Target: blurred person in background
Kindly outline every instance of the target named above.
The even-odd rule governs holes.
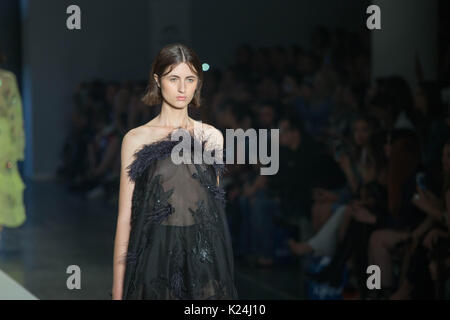
[[[422,239],[422,241],[417,243],[406,272],[395,292],[390,298],[395,300],[400,299],[426,299],[430,297],[441,298],[437,296],[437,288],[444,284],[432,282],[437,282],[437,264],[443,261],[443,271],[447,270],[447,275],[450,268],[449,253],[450,226],[449,221],[450,209],[449,211],[450,197],[450,138],[444,144],[440,153],[441,162],[439,169],[436,173],[437,179],[432,179],[431,173],[426,175],[423,181],[418,183],[416,196],[412,200],[413,204],[429,216],[433,218],[433,225]],[[437,187],[433,185],[433,181],[439,180],[441,185]]]
[[[374,264],[379,266],[384,275],[381,279],[381,290],[377,290],[377,296],[383,298],[388,297],[395,291],[397,278],[394,273],[394,258],[401,258],[401,276],[406,266],[410,249],[415,246],[431,227],[430,221],[424,212],[414,204],[413,197],[417,189],[416,176],[420,169],[420,149],[417,136],[411,129],[398,129],[393,131],[389,141],[387,150],[388,158],[388,176],[387,180],[388,202],[388,222],[386,227],[373,232],[369,241],[369,265]]]
[[[114,180],[118,180],[119,176],[119,152],[121,136],[114,124],[110,122],[108,114],[102,108],[96,112],[95,119],[95,130],[93,140],[88,143],[87,148],[87,161],[85,165],[86,169],[85,173],[80,177],[75,182],[70,188],[74,191],[79,191],[86,194],[90,198],[95,198],[101,195],[104,195],[108,187],[108,181],[114,184]]]
[[[26,220],[25,208],[23,200],[23,192],[26,187],[21,177],[18,167],[17,162],[24,160],[25,138],[25,134],[23,124],[23,117],[22,102],[16,77],[13,73],[4,69],[0,68],[0,173],[0,240],[3,227],[14,228],[21,226]],[[0,67],[5,62],[6,58],[0,47]]]
[[[128,129],[131,129],[139,126],[147,122],[157,114],[153,114],[154,109],[150,109],[143,103],[141,99],[145,92],[146,86],[145,82],[139,81],[134,84],[133,87],[129,104],[129,115],[127,121],[128,121],[127,125]]]
[[[319,71],[315,73],[313,78],[308,82],[312,89],[308,96],[305,96],[306,91],[300,90],[301,95],[293,100],[293,104],[304,121],[307,132],[318,139],[325,133],[329,117],[333,108],[332,105],[332,98],[337,82],[336,74],[332,68],[328,67],[322,67]],[[306,79],[304,79],[304,83],[308,83]]]
[[[345,204],[350,200],[352,196],[359,193],[359,187],[361,186],[362,178],[361,164],[367,154],[368,143],[376,125],[367,115],[360,114],[353,120],[351,128],[352,129],[350,138],[337,139],[332,147],[335,161],[344,175],[346,181],[344,185],[336,189],[332,190],[324,188],[316,188],[313,192],[314,203],[312,209],[312,220],[314,231],[317,232],[331,216],[339,206]]]

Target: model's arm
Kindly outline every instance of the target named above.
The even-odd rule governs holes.
[[[137,146],[135,134],[131,130],[123,138],[121,150],[121,163],[120,184],[119,199],[118,214],[114,248],[113,269],[113,277],[112,300],[118,300],[122,299],[123,291],[123,284],[126,266],[126,257],[130,232],[131,204],[134,187],[134,182],[130,179],[126,170],[133,160],[133,156]]]

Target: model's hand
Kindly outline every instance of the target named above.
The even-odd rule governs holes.
[[[120,294],[116,294],[113,292],[112,296],[112,300],[122,300],[122,295]]]
[[[122,300],[123,292],[123,288],[115,288],[113,284],[113,288],[111,293],[110,291],[110,293],[112,300]]]

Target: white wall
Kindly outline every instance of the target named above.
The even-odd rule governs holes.
[[[372,60],[373,78],[381,76],[398,75],[403,76],[413,87],[416,83],[415,66],[415,51],[419,56],[423,67],[425,79],[436,80],[437,75],[438,51],[437,26],[438,22],[437,15],[438,5],[436,0],[421,1],[401,0],[389,1],[377,0],[372,3],[378,5],[381,11],[381,30],[376,30],[372,31]]]

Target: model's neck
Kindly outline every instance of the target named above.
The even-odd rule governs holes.
[[[168,106],[163,103],[160,113],[158,117],[158,122],[160,126],[164,126],[177,128],[180,127],[184,128],[188,128],[192,126],[191,120],[188,115],[188,108],[178,109]]]

